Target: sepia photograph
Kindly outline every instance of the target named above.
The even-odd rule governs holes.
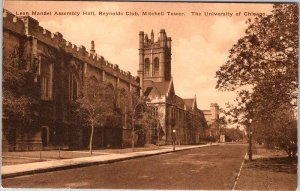
[[[297,190],[298,142],[298,82],[299,12],[297,3],[253,2],[129,2],[109,1],[28,1],[4,0],[2,14],[2,142],[1,188],[6,189],[45,189],[56,189],[171,190]]]

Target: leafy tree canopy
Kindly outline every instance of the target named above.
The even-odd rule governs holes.
[[[236,91],[237,95],[235,103],[228,104],[228,108],[227,115],[233,117],[233,122],[241,124],[247,127],[255,126],[254,130],[261,133],[259,139],[268,144],[288,150],[286,147],[291,147],[290,142],[296,142],[295,136],[284,136],[286,140],[278,134],[278,131],[285,132],[286,135],[291,135],[295,128],[293,124],[296,120],[296,110],[298,90],[298,8],[296,4],[274,4],[272,14],[265,16],[259,16],[253,20],[247,19],[248,27],[245,36],[239,39],[229,51],[230,55],[227,61],[215,74],[218,79],[216,88],[223,91]]]
[[[33,82],[36,80],[36,67],[28,67],[26,61],[22,59],[21,54],[19,48],[16,47],[13,51],[6,54],[4,54],[3,63],[2,93],[3,97],[3,117],[7,119],[11,123],[19,123],[23,126],[30,126],[34,121],[37,117],[39,94],[36,87],[36,83]]]
[[[295,99],[298,86],[298,12],[298,8],[296,4],[275,4],[271,15],[263,17],[261,16],[254,19],[254,21],[250,20],[247,21],[249,25],[246,31],[246,35],[240,39],[238,41],[231,49],[228,61],[217,71],[216,75],[218,79],[217,88],[221,90],[234,90],[247,85],[254,86],[263,81],[267,83],[273,83],[277,89],[287,91],[286,93],[290,94],[290,99]]]

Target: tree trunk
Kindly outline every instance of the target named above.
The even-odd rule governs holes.
[[[248,153],[249,161],[252,161],[252,135],[251,124],[249,127],[249,148]]]
[[[94,126],[94,122],[92,121],[91,125],[92,129],[90,139],[90,155],[92,155],[92,144],[93,140]]]

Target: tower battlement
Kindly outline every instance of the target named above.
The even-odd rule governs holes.
[[[88,52],[84,46],[78,46],[66,40],[60,32],[53,33],[39,25],[39,22],[35,19],[29,16],[19,17],[16,16],[12,13],[4,9],[3,14],[3,24],[4,28],[20,35],[25,36],[30,36],[54,48],[58,49],[62,49],[68,53],[72,54],[76,58],[84,62],[92,65],[101,69],[114,75],[118,75],[121,79],[127,80],[133,83],[136,83],[136,77],[132,76],[130,72],[126,72],[119,69],[118,65],[112,64],[106,60],[105,60],[103,56],[99,55],[95,52],[94,53]]]
[[[8,29],[21,35],[24,35],[25,33],[25,27],[23,21],[10,12],[6,10],[4,10],[3,13],[3,26],[4,26]]]
[[[141,47],[146,48],[153,48],[151,47],[160,48],[166,48],[171,49],[171,41],[172,41],[171,37],[168,37],[165,31],[165,29],[161,29],[157,38],[157,40],[155,40],[155,36],[153,30],[151,31],[150,38],[147,33],[144,33],[144,31],[140,31],[139,35],[140,35],[140,49]],[[143,39],[141,39],[142,36]],[[142,42],[142,47],[141,45]]]
[[[161,29],[158,36],[156,41],[154,40],[155,38],[153,30],[152,30],[149,38],[147,34],[142,31],[139,32],[139,70],[138,72],[140,80],[141,92],[143,92],[143,80],[149,80],[157,82],[171,81],[171,41],[172,41],[171,37],[168,37],[165,29]]]
[[[217,120],[218,119],[219,111],[219,105],[216,103],[212,103],[210,104],[211,116],[212,121],[213,120]]]

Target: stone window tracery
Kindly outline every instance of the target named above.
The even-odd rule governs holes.
[[[126,90],[122,89],[120,93],[120,108],[122,113],[125,113],[127,108],[126,107],[128,103],[129,99],[128,101],[127,97],[128,99],[127,95]]]
[[[77,79],[73,73],[70,73],[69,76],[69,100],[71,101],[75,101],[77,99],[78,95],[78,83]]]
[[[111,110],[113,110],[116,99],[115,101],[115,94],[114,90],[115,92],[113,85],[109,83],[108,85],[107,83],[104,94],[104,99],[108,101],[109,101],[108,109]]]
[[[53,68],[52,64],[46,62],[42,62],[41,65],[41,99],[46,100],[51,100],[52,98],[52,82]]]

